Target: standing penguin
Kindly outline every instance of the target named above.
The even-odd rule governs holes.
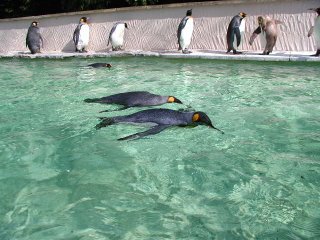
[[[126,27],[128,30],[128,27],[127,23],[117,22],[119,23],[114,24],[110,32],[107,46],[111,43],[113,52],[114,51],[117,51],[122,49],[124,40],[124,32]]]
[[[30,26],[27,33],[26,42],[26,46],[28,47],[32,54],[39,53],[40,53],[40,46],[42,45],[43,48],[43,39],[40,33],[40,30],[38,26],[38,22],[34,21],[33,21]]]
[[[315,40],[316,42],[317,52],[313,55],[310,56],[320,56],[320,6],[319,8],[309,9],[314,11],[318,14],[315,20],[315,22],[314,26],[311,27],[308,33],[308,37],[310,37],[313,33],[314,31],[315,35]]]
[[[268,55],[272,52],[277,40],[278,32],[277,28],[277,24],[283,23],[280,21],[271,19],[271,18],[267,16],[265,17],[260,16],[259,15],[258,20],[259,27],[255,30],[250,38],[249,44],[252,45],[255,38],[261,33],[265,36],[266,43],[265,48],[265,49],[262,54],[263,55]]]
[[[182,19],[179,25],[177,33],[179,47],[178,50],[182,50],[182,53],[187,54],[192,52],[188,50],[189,45],[190,45],[193,32],[194,25],[194,21],[192,16],[192,9],[191,9],[186,12],[186,16]]]
[[[241,42],[241,39],[244,33],[245,27],[245,18],[247,14],[242,12],[241,11],[238,15],[234,16],[229,24],[227,31],[227,44],[228,46],[227,53],[231,51],[232,49],[234,55],[235,54],[240,54],[243,53],[236,50],[239,46]]]
[[[81,17],[79,23],[76,28],[73,34],[73,40],[76,48],[76,52],[87,52],[87,50],[86,49],[89,43],[89,39],[90,31],[88,23],[88,18],[84,17]]]

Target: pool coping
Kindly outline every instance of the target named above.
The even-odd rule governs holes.
[[[126,51],[108,52],[98,52],[90,51],[86,53],[66,52],[50,52],[34,54],[30,54],[30,52],[26,51],[3,53],[0,54],[0,58],[15,58],[38,59],[52,59],[79,58],[88,58],[111,57],[127,57],[132,56],[149,57],[153,57],[191,59],[202,59],[225,60],[233,60],[256,61],[280,61],[284,62],[288,61],[297,62],[320,62],[320,57],[313,57],[309,56],[316,52],[302,52],[280,51],[275,51],[269,55],[261,55],[260,56],[261,52],[244,51],[243,54],[236,55],[229,53],[228,55],[225,51],[203,50],[192,50],[192,53],[188,54],[184,54],[180,52],[176,51],[153,51],[131,50]]]

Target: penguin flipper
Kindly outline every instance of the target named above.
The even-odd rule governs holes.
[[[120,111],[125,110],[131,107],[125,106],[122,107],[114,110],[104,110],[99,112],[99,113],[108,112]]]
[[[112,28],[109,34],[108,41],[107,47],[108,45],[109,47],[109,43],[111,42],[111,37],[112,35],[115,31],[117,27],[117,25],[120,23],[116,23]]]
[[[97,129],[97,130],[101,128],[109,126],[115,123],[116,123],[114,119],[113,118],[101,117],[100,118],[101,122],[94,127]]]
[[[129,140],[138,139],[149,135],[153,135],[158,133],[162,131],[171,126],[172,125],[158,125],[152,128],[147,130],[148,131],[141,132],[134,134],[121,138],[117,139],[120,141],[125,140]]]
[[[314,26],[312,26],[308,32],[308,35],[307,36],[309,37],[313,34],[314,30]]]
[[[228,52],[232,50],[233,50],[234,46],[233,48],[234,40],[234,38],[235,34],[234,29],[233,29],[229,31],[228,29],[227,38]]]
[[[79,23],[75,30],[73,34],[73,40],[76,46],[78,44],[80,31],[82,25],[80,24]]]
[[[188,17],[184,17],[181,21],[178,27],[177,36],[178,40],[179,48],[178,50],[182,50],[181,46],[180,45],[180,41],[181,33],[183,29],[186,25],[189,18]]]
[[[261,33],[261,27],[259,26],[253,33],[250,38],[249,43],[251,46],[253,43],[253,42],[257,36]]]
[[[40,39],[42,48],[44,47],[44,43],[42,35],[40,35]]]
[[[239,47],[241,41],[241,37],[240,30],[237,26],[237,28],[235,28],[235,32],[234,30],[237,41],[237,47]]]

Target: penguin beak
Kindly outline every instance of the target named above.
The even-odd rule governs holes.
[[[207,123],[209,127],[214,129],[220,132],[222,133],[220,134],[225,134],[223,133],[225,132],[219,129],[214,126],[213,125],[211,121]]]
[[[180,99],[174,98],[174,102],[179,104],[183,104],[182,101],[178,100]]]
[[[167,100],[167,103],[176,103],[183,104],[180,100],[172,96],[169,96]]]
[[[209,124],[210,127],[220,132],[222,133],[220,134],[225,134],[223,133],[225,132],[215,127],[211,124],[210,126]]]
[[[201,122],[210,127],[211,128],[212,128],[222,133],[223,135],[224,133],[223,131],[219,129],[214,126],[213,125],[209,117],[205,115],[202,115],[201,118]]]
[[[244,18],[248,15],[246,13],[242,12],[241,11],[240,15],[243,19]]]

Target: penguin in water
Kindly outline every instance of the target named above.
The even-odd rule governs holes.
[[[85,17],[81,17],[79,23],[76,28],[73,34],[73,40],[76,48],[76,52],[87,52],[87,50],[86,49],[89,43],[90,29],[88,23],[88,21],[89,19]]]
[[[123,105],[123,107],[117,110],[123,110],[128,108],[135,107],[152,106],[161,105],[167,103],[175,103],[182,104],[182,102],[178,99],[173,96],[164,96],[153,94],[149,92],[145,91],[136,91],[132,92],[126,92],[112,95],[100,98],[89,99],[85,99],[84,102],[90,103],[113,104]],[[103,112],[108,112],[108,110],[104,110],[106,111],[100,111]]]
[[[315,34],[315,38],[317,50],[315,54],[310,56],[320,56],[320,7],[318,8],[308,9],[314,11],[318,14],[315,20],[315,22],[314,26],[311,27],[308,33],[308,37],[310,37],[313,33]]]
[[[150,109],[130,114],[130,115],[110,117],[111,118],[105,117],[100,118],[101,122],[94,128],[98,129],[118,123],[136,123],[140,124],[147,123],[155,125],[148,130],[131,135],[118,139],[119,140],[129,140],[143,137],[156,134],[170,127],[175,126],[181,127],[192,126],[205,125],[210,127],[219,131],[223,134],[224,132],[218,128],[214,127],[209,117],[203,112],[185,112],[177,111],[169,109]]]
[[[245,19],[244,19],[247,15],[246,13],[242,12],[239,13],[239,14],[233,17],[229,24],[227,31],[227,43],[228,47],[227,52],[228,54],[232,49],[234,55],[235,54],[240,54],[243,53],[236,50],[239,46],[244,33],[245,27]]]
[[[43,39],[40,33],[40,30],[38,26],[38,22],[34,21],[33,21],[30,26],[27,33],[26,42],[26,46],[28,47],[32,54],[39,53],[40,53],[40,49],[41,45],[43,48]]]
[[[98,68],[110,68],[113,66],[111,64],[107,63],[95,63],[88,65],[89,67]]]
[[[265,49],[262,54],[263,55],[268,55],[272,52],[277,40],[278,32],[277,28],[277,24],[281,24],[283,22],[276,20],[272,19],[268,16],[264,17],[260,16],[258,18],[258,22],[259,26],[258,27],[253,33],[250,38],[249,43],[252,46],[253,42],[257,36],[261,33],[262,33],[265,38],[266,42]]]
[[[188,50],[189,45],[190,45],[193,32],[194,25],[194,21],[192,15],[192,9],[191,9],[186,12],[186,16],[182,19],[178,27],[177,35],[178,39],[179,48],[178,49],[179,51],[182,50],[182,53],[187,54],[192,52]]]
[[[123,48],[124,36],[124,32],[126,27],[128,30],[128,26],[127,23],[117,22],[119,23],[114,24],[110,32],[107,46],[108,46],[110,42],[112,46],[112,50],[115,51],[121,50]]]

